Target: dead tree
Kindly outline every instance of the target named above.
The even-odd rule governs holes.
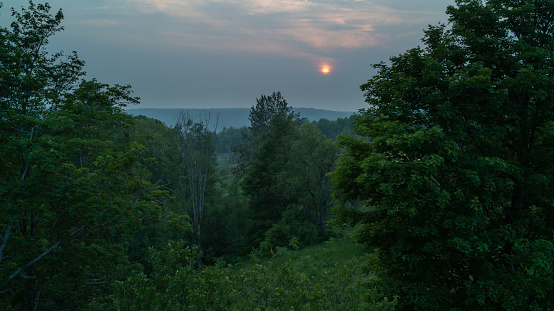
[[[204,122],[194,122],[189,114],[185,113],[181,113],[176,125],[179,132],[179,146],[183,172],[181,180],[182,188],[183,192],[187,192],[183,196],[185,206],[188,206],[191,213],[194,228],[196,236],[196,244],[198,252],[198,267],[202,267],[202,245],[201,241],[202,223],[205,205],[205,198],[209,177],[210,179],[210,167],[214,156],[215,148],[215,138],[217,127],[217,119],[213,130],[209,130],[210,122],[210,115],[206,114]]]

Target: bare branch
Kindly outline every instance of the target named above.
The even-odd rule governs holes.
[[[1,291],[0,290],[0,294],[2,294],[9,291],[13,290],[15,287],[12,287],[5,290]]]
[[[4,236],[2,240],[2,245],[0,245],[0,264],[4,258],[4,252],[5,248],[7,245],[8,240],[11,234],[11,231],[13,227],[13,215],[9,220]]]
[[[46,256],[61,246],[74,239],[78,237],[81,231],[86,228],[86,225],[82,225],[82,226],[74,230],[69,234],[68,238],[59,241],[46,250],[34,259],[30,261],[25,265],[16,270],[13,274],[8,277],[7,282],[8,282],[17,277],[21,274],[21,272],[27,268],[32,266]]]
[[[188,184],[188,188],[189,196],[184,195],[184,201],[189,200],[190,205],[192,212],[192,218],[196,229],[198,252],[201,253],[201,230],[205,204],[205,195],[207,188],[207,183],[210,177],[209,170],[215,149],[214,141],[219,119],[217,119],[215,127],[213,131],[209,129],[210,117],[209,113],[205,114],[204,122],[195,123],[187,113],[181,113],[177,125],[179,132],[179,137],[180,155],[183,166],[186,171],[182,176],[181,183],[182,189],[185,190],[185,184]],[[200,256],[199,257],[199,266],[201,265]]]

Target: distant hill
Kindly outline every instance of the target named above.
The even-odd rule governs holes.
[[[251,108],[223,108],[201,109],[174,109],[152,108],[139,108],[137,109],[127,109],[126,112],[132,115],[142,115],[159,120],[170,126],[175,124],[178,116],[182,112],[187,113],[196,121],[204,121],[208,114],[211,119],[211,124],[215,123],[216,118],[219,118],[218,128],[231,127],[238,128],[251,125],[248,116]],[[337,111],[309,108],[293,108],[294,111],[300,113],[301,117],[306,118],[310,121],[317,121],[321,119],[334,120],[341,118],[349,117],[355,112]]]

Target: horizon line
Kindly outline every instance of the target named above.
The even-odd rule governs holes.
[[[250,109],[253,107],[221,107],[199,108],[186,108],[164,107],[159,108],[151,107],[146,107],[142,108],[138,107],[125,107],[124,110],[129,110],[148,109],[152,109],[167,110],[171,109],[180,110],[203,110],[226,109]],[[350,112],[355,113],[359,112],[359,109],[363,109],[364,108],[360,108],[354,111],[348,110],[335,110],[322,108],[304,107],[299,107],[291,106],[291,108],[296,109],[309,109],[326,111],[339,112]]]

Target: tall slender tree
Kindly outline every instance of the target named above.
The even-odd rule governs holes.
[[[273,118],[280,115],[291,115],[297,123],[299,120],[299,114],[292,111],[292,107],[290,107],[280,92],[274,92],[268,96],[262,94],[261,97],[256,99],[256,105],[252,106],[248,117],[251,123],[248,134],[243,134],[243,142],[240,144],[231,148],[234,153],[238,155],[238,163],[232,170],[235,175],[240,178],[245,175],[252,160],[254,152],[260,147],[263,134],[268,132],[270,128],[270,123]]]
[[[179,140],[180,152],[182,163],[182,181],[183,189],[188,188],[184,196],[185,204],[189,206],[192,213],[192,218],[196,236],[196,244],[198,248],[198,267],[202,267],[202,227],[208,182],[208,179],[213,175],[212,164],[214,158],[217,121],[213,130],[208,129],[211,117],[207,116],[205,122],[194,122],[189,115],[182,113],[176,126],[179,131]]]

